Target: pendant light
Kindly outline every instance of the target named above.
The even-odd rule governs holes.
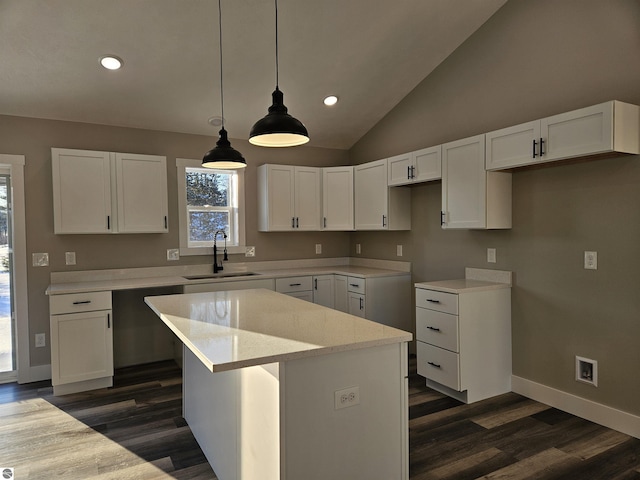
[[[221,0],[218,0],[219,14],[219,38],[220,60],[220,91],[221,101],[222,127],[219,133],[220,137],[213,149],[206,153],[202,161],[202,166],[207,168],[230,169],[246,168],[246,162],[241,153],[232,148],[227,136],[227,132],[224,127],[224,111],[223,88],[222,41]]]
[[[250,132],[249,142],[255,145],[267,147],[285,147],[302,145],[310,141],[306,127],[298,120],[289,114],[287,108],[283,102],[283,93],[279,90],[278,39],[278,11],[277,0],[275,0],[276,36],[276,86],[275,90],[272,94],[272,105],[269,107],[267,115],[255,123]]]

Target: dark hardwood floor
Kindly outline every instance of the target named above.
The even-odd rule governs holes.
[[[0,468],[15,468],[15,480],[36,479],[187,479],[191,480],[216,478],[181,415],[181,372],[173,362],[162,362],[149,365],[118,369],[113,388],[55,398],[48,383],[21,385],[12,384],[0,385]],[[504,479],[623,480],[640,479],[640,440],[600,426],[512,393],[467,406],[427,388],[423,379],[415,374],[415,360],[411,359],[410,398],[410,479]]]

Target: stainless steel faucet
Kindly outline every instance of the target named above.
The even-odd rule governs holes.
[[[226,243],[227,235],[224,230],[219,230],[215,232],[214,237],[213,254],[214,258],[213,267],[213,274],[223,271],[223,265],[221,259],[219,266],[217,259],[217,245],[216,241],[219,234],[222,234],[224,239],[224,249],[223,260],[228,262],[227,248]]]

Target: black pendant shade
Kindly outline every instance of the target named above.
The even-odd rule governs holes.
[[[304,144],[309,141],[308,133],[306,127],[298,120],[289,114],[287,108],[283,102],[283,94],[276,85],[276,90],[272,93],[273,104],[269,107],[267,115],[255,123],[250,132],[249,142],[255,145],[269,147],[281,147],[296,146]]]
[[[206,153],[202,161],[202,166],[207,168],[230,169],[246,168],[247,164],[241,153],[232,148],[227,136],[227,132],[224,127],[224,105],[223,86],[222,37],[221,0],[218,0],[219,20],[219,43],[220,65],[220,87],[222,128],[219,132],[220,138],[216,143],[216,147]]]
[[[202,166],[208,168],[231,169],[243,168],[246,167],[246,162],[241,153],[234,149],[229,142],[227,135],[227,131],[223,127],[219,132],[220,137],[216,144],[216,147],[206,153],[202,161]]]

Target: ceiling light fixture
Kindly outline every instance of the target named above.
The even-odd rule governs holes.
[[[254,124],[250,132],[249,142],[257,146],[272,147],[285,147],[302,145],[309,141],[309,136],[306,127],[298,120],[289,114],[287,108],[283,102],[283,94],[279,89],[278,41],[278,11],[277,0],[275,0],[276,38],[276,86],[275,90],[272,94],[272,104],[268,110],[268,114]]]
[[[223,73],[222,50],[222,37],[221,0],[218,0],[219,14],[219,32],[220,74],[221,120],[222,129],[219,132],[220,137],[214,148],[205,154],[202,161],[202,166],[208,168],[231,169],[246,168],[246,162],[241,153],[232,148],[227,136],[227,132],[224,127],[224,111],[223,88]]]
[[[102,66],[106,69],[111,70],[117,70],[121,68],[123,64],[123,60],[117,56],[111,55],[107,55],[100,57],[99,61]]]
[[[338,97],[333,95],[329,95],[331,96],[328,96],[323,100],[324,104],[328,106],[332,106],[336,104],[338,101]]]

